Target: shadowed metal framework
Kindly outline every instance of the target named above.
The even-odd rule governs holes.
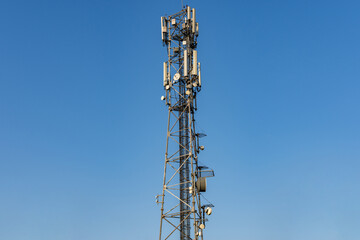
[[[202,197],[201,192],[206,192],[206,177],[214,177],[214,171],[199,165],[198,158],[200,151],[204,150],[204,146],[199,145],[199,138],[206,136],[205,134],[196,132],[194,115],[197,110],[197,95],[201,88],[201,75],[200,64],[197,60],[197,50],[198,24],[196,20],[195,9],[188,6],[177,13],[167,17],[161,17],[161,31],[163,43],[167,48],[168,60],[164,62],[163,85],[165,89],[165,94],[162,98],[168,107],[168,116],[167,135],[162,194],[157,196],[157,203],[161,204],[161,215],[159,240],[166,239],[177,239],[180,234],[180,240],[202,239],[206,221],[205,214],[211,215],[213,206],[210,204],[202,204]]]

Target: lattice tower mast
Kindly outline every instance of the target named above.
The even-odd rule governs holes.
[[[167,47],[168,59],[164,64],[163,83],[165,94],[162,98],[168,107],[168,121],[163,186],[162,194],[157,196],[157,202],[161,204],[161,215],[159,240],[166,239],[176,239],[176,232],[180,232],[180,240],[203,239],[203,231],[205,227],[205,213],[211,214],[211,204],[201,205],[201,192],[206,192],[206,177],[214,176],[213,170],[201,170],[205,167],[198,165],[198,153],[205,148],[199,145],[199,138],[205,134],[196,133],[194,113],[197,109],[196,95],[201,89],[201,79],[200,64],[197,60],[197,50],[198,24],[196,20],[195,9],[188,6],[177,13],[167,17],[161,17],[161,28],[163,44]]]

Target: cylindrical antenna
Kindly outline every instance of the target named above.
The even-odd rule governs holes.
[[[193,66],[192,73],[193,75],[197,75],[198,74],[197,65],[197,51],[195,50],[193,50]]]
[[[192,11],[192,32],[195,33],[196,27],[196,19],[195,12],[195,8],[193,8]]]
[[[168,71],[167,73],[168,69],[167,62],[164,62],[163,65],[163,85],[166,86],[168,81]]]
[[[188,76],[188,51],[186,50],[184,50],[184,76]]]
[[[161,17],[161,34],[162,40],[164,40],[163,27],[163,18],[165,17]]]
[[[198,72],[199,85],[201,88],[201,68],[200,63],[199,61],[198,66],[199,74]]]
[[[191,18],[191,10],[190,6],[187,6],[187,15],[189,21]]]

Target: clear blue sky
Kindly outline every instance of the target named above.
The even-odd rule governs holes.
[[[166,108],[160,100],[162,93],[162,63],[166,58],[166,50],[161,45],[160,16],[180,11],[182,1],[107,1],[93,0],[33,1],[1,0],[0,5],[0,240],[152,240],[158,237],[160,210],[154,202],[154,196],[161,192],[167,115]],[[215,169],[216,178],[210,179],[206,197],[216,205],[206,229],[206,240],[234,239],[255,240],[360,240],[360,107],[360,1],[311,0],[295,1],[242,0],[238,1],[184,1],[197,9],[200,28],[199,47],[199,60],[202,64],[203,90],[199,96],[198,125],[209,135],[202,142],[207,148],[199,157],[202,162]]]

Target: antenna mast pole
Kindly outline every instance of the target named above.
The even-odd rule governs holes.
[[[166,93],[162,98],[168,108],[168,120],[163,185],[162,194],[157,196],[157,202],[161,204],[161,215],[159,240],[177,238],[175,232],[180,232],[180,240],[194,240],[203,239],[203,231],[205,227],[205,213],[210,215],[212,211],[212,204],[202,205],[200,192],[206,192],[206,178],[214,176],[213,170],[203,170],[204,166],[198,166],[198,153],[205,148],[199,145],[199,137],[204,136],[195,132],[195,119],[194,115],[197,109],[196,97],[201,88],[201,81],[200,64],[197,60],[197,50],[198,24],[196,20],[195,9],[188,6],[177,13],[167,17],[161,17],[161,32],[163,43],[167,48],[168,60],[164,62],[163,85]]]

